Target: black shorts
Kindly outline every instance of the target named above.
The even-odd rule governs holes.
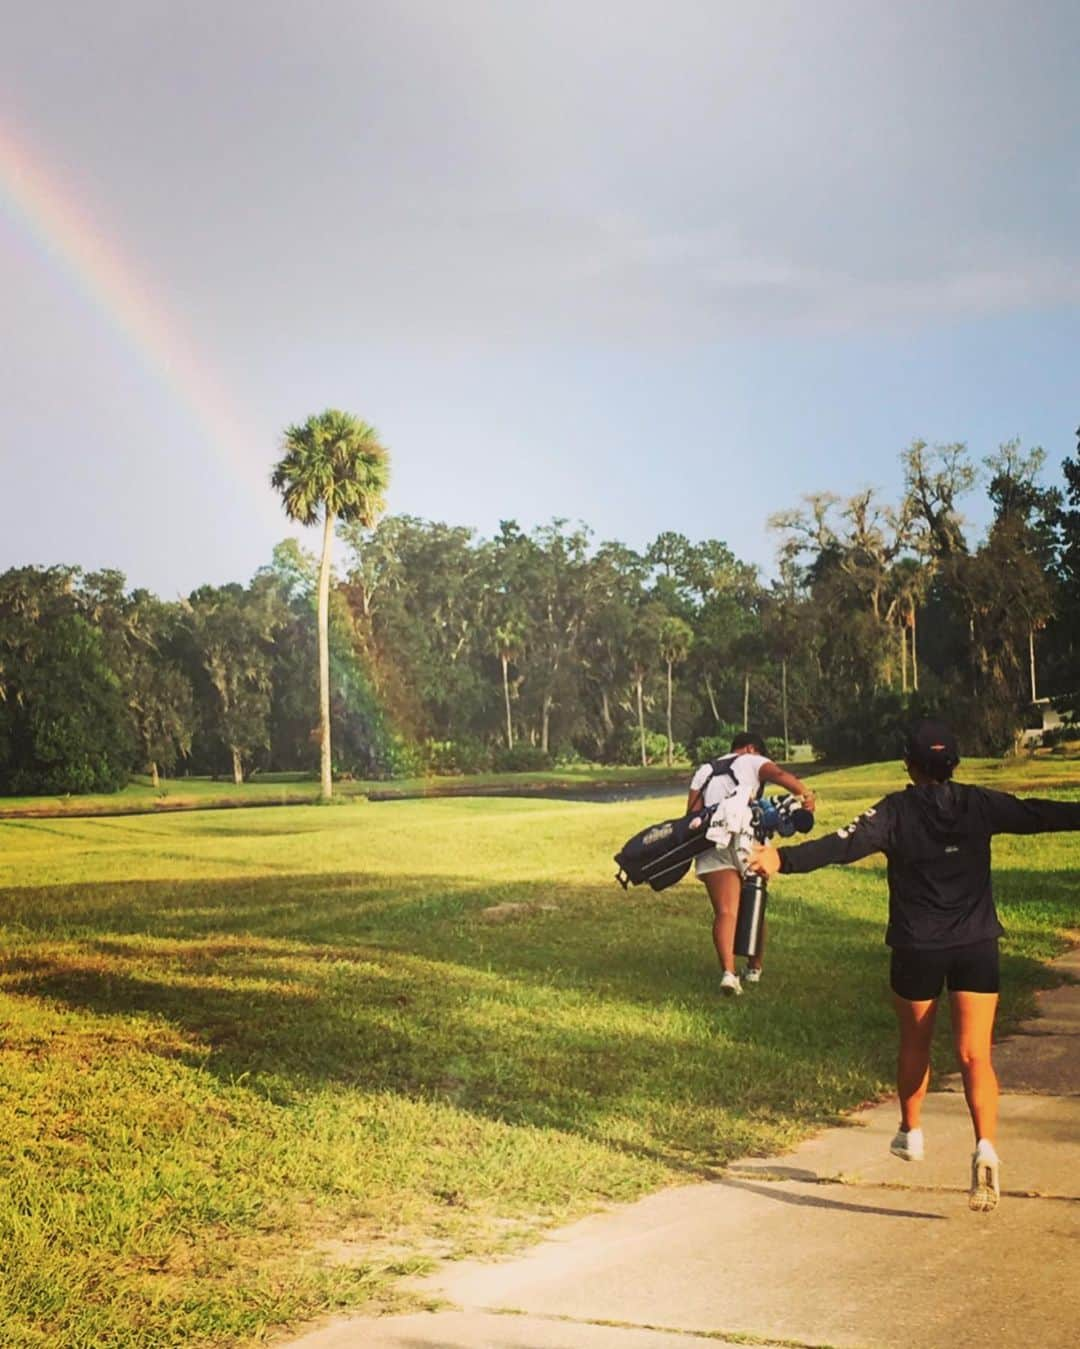
[[[891,957],[890,984],[893,992],[903,999],[911,1001],[927,1001],[939,997],[945,984],[952,991],[998,993],[1000,984],[998,938],[990,938],[973,944],[943,949],[894,948]]]

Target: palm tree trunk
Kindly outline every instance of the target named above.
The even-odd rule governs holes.
[[[643,707],[643,694],[642,679],[640,675],[636,681],[638,719],[640,738],[641,762],[643,767],[647,766],[647,761]]]
[[[706,672],[705,677],[705,684],[710,705],[713,715],[715,723],[719,726],[721,722],[717,706],[713,689],[712,689],[710,676]]]
[[[542,711],[541,747],[545,754],[549,752],[549,737],[550,715],[553,699],[549,694],[545,694],[543,700]]]
[[[913,603],[911,611],[911,648],[912,670],[912,683],[913,691],[918,692],[919,688],[918,675],[917,647],[916,634],[916,607]]]
[[[235,786],[243,784],[243,773],[242,760],[240,750],[236,747],[232,745],[231,750],[233,766],[233,777]]]
[[[508,680],[508,657],[503,653],[501,657],[506,718],[507,746],[511,751],[513,747],[513,738],[511,709]]]
[[[1034,627],[1029,627],[1029,656],[1031,691],[1031,696],[1033,705],[1037,701],[1036,668],[1034,641]]]
[[[750,674],[748,670],[744,674],[743,724],[743,731],[748,730],[750,687]]]
[[[318,644],[319,666],[321,769],[321,799],[328,802],[332,796],[332,767],[329,677],[328,609],[330,564],[334,522],[334,514],[327,508],[325,513],[323,545],[318,584]]]
[[[160,784],[158,768],[156,761],[151,760],[149,765],[151,775],[152,785],[155,790],[159,789]]]
[[[907,652],[907,646],[906,627],[902,621],[899,627],[900,649],[901,677],[902,693],[906,693],[908,689]]]
[[[785,762],[789,761],[790,757],[789,723],[788,716],[787,667],[787,661],[785,657],[781,664],[782,719],[783,725],[784,754]]]
[[[672,719],[672,663],[669,659],[667,663],[667,743],[666,762],[668,767],[673,766],[673,742]]]

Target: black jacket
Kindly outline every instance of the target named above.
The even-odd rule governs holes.
[[[832,863],[850,863],[876,852],[884,852],[888,861],[889,919],[885,940],[890,946],[923,949],[955,947],[999,936],[1002,931],[993,902],[990,869],[990,838],[997,833],[1025,834],[1080,829],[1080,802],[1059,802],[1042,799],[1020,799],[1005,793],[948,782],[916,786],[891,794],[835,834],[780,850],[781,873],[804,873]]]

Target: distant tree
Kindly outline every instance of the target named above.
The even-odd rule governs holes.
[[[494,628],[494,642],[495,652],[500,662],[505,708],[507,749],[513,749],[513,729],[510,694],[509,671],[510,664],[520,653],[523,641],[523,625],[512,618],[509,618]]]
[[[526,707],[533,717],[540,747],[546,753],[553,748],[552,721],[558,714],[564,733],[576,709],[580,685],[581,645],[588,604],[586,583],[588,530],[580,525],[567,530],[565,520],[558,519],[533,531],[526,540],[517,542],[515,566],[527,617],[527,680],[524,691]]]
[[[588,611],[581,642],[581,673],[584,697],[580,700],[582,708],[591,714],[589,739],[594,753],[603,760],[616,752],[618,731],[616,720],[632,677],[628,646],[633,625],[635,604],[639,603],[647,565],[640,554],[617,543],[605,541],[586,565]]]
[[[684,619],[689,619],[693,611],[692,589],[698,572],[696,552],[689,539],[679,533],[667,531],[660,534],[646,550],[645,559],[655,572],[651,590],[652,597],[664,606],[667,612]]]
[[[905,474],[905,509],[913,520],[920,522],[928,537],[928,552],[940,560],[967,550],[957,506],[957,501],[975,485],[977,475],[965,444],[961,442],[930,447],[923,440],[915,440],[901,456]]]
[[[780,665],[780,698],[781,726],[785,761],[790,757],[791,733],[791,684],[796,687],[796,718],[801,727],[808,720],[805,694],[814,630],[814,618],[811,606],[799,592],[797,580],[791,565],[782,565],[779,576],[769,591],[763,591],[759,600],[759,606],[764,653],[771,665]]]
[[[1080,428],[1077,429],[1077,451],[1061,463],[1065,484],[1064,498],[1055,511],[1053,521],[1056,533],[1056,557],[1054,568],[1056,587],[1056,614],[1047,631],[1049,692],[1055,695],[1056,705],[1074,721],[1080,721]]]
[[[384,518],[370,534],[353,525],[339,531],[352,550],[343,591],[353,617],[357,640],[365,649],[378,694],[396,726],[409,731],[417,740],[442,740],[498,733],[500,704],[492,682],[493,641],[491,625],[498,597],[486,548],[475,544],[472,529],[405,516]]]
[[[1010,750],[1032,700],[1032,633],[1049,615],[1051,600],[1047,577],[1015,528],[1003,523],[993,526],[985,543],[954,570],[954,590],[967,616],[970,636],[969,688],[955,687],[955,701],[966,705],[961,719],[966,741],[975,752],[1002,752]]]
[[[804,508],[779,513],[770,519],[770,526],[782,531],[781,564],[806,587],[817,622],[815,648],[820,670],[819,722],[846,715],[853,695],[868,694],[891,683],[894,669],[892,571],[906,550],[914,546],[915,533],[911,510],[906,501],[898,508],[882,502],[872,490],[866,490],[844,501],[828,492],[804,497]],[[743,654],[754,666],[761,660],[753,642],[742,643]]]
[[[694,636],[692,627],[681,618],[670,616],[661,623],[658,634],[660,653],[666,665],[667,681],[666,725],[667,729],[667,766],[673,766],[673,748],[674,742],[672,720],[673,668],[685,660],[692,646]]]
[[[191,749],[195,720],[193,690],[186,674],[170,654],[175,630],[182,618],[179,606],[162,602],[147,591],[136,591],[131,598],[128,646],[124,666],[123,686],[137,741],[154,787],[159,787],[159,771],[173,772],[179,757],[188,755]]]
[[[321,759],[321,794],[324,801],[332,797],[332,772],[328,616],[332,543],[336,521],[372,526],[385,508],[385,494],[389,479],[389,456],[374,428],[346,412],[329,409],[285,430],[283,455],[272,471],[271,483],[281,494],[287,516],[306,526],[323,521],[323,543],[318,586],[319,711]]]
[[[76,793],[117,790],[126,783],[134,752],[129,719],[120,681],[108,663],[103,637],[77,609],[76,587],[79,569],[62,567],[40,569],[31,567],[12,570],[0,576],[0,791],[11,794]]]
[[[645,699],[644,694],[645,682],[654,665],[658,651],[661,626],[669,616],[659,602],[650,601],[641,605],[635,612],[628,643],[639,736],[641,764],[644,768],[648,762],[644,709]]]
[[[747,634],[756,631],[759,625],[760,589],[756,569],[737,560],[725,544],[709,539],[695,547],[689,559],[688,582],[696,603],[689,615],[695,634],[688,665],[690,679],[706,694],[708,717],[698,729],[710,736],[737,722],[736,708],[741,704],[739,658],[740,645]]]
[[[230,756],[234,781],[239,785],[254,754],[269,747],[269,719],[271,702],[274,637],[283,620],[279,597],[267,579],[257,578],[249,590],[233,583],[222,587],[204,586],[195,591],[184,604],[185,620],[192,648],[211,691],[203,707],[209,730],[224,744]]]
[[[255,577],[276,591],[281,611],[281,625],[276,629],[272,655],[268,767],[279,770],[319,771],[317,600],[318,558],[293,539],[286,539],[274,546],[271,565],[259,570]]]

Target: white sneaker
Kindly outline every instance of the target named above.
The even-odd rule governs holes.
[[[722,977],[720,985],[721,991],[725,996],[739,996],[742,992],[741,982],[738,976],[730,971],[725,971]]]
[[[923,1132],[920,1127],[906,1131],[902,1129],[898,1130],[890,1145],[891,1154],[903,1160],[920,1162],[924,1160],[925,1153]]]
[[[742,982],[749,984],[756,984],[760,983],[762,976],[762,972],[761,968],[747,967],[742,977]]]
[[[982,1138],[972,1156],[971,1169],[971,1187],[969,1197],[969,1208],[973,1211],[988,1212],[996,1208],[1000,1195],[999,1171],[1000,1160],[993,1145]]]

